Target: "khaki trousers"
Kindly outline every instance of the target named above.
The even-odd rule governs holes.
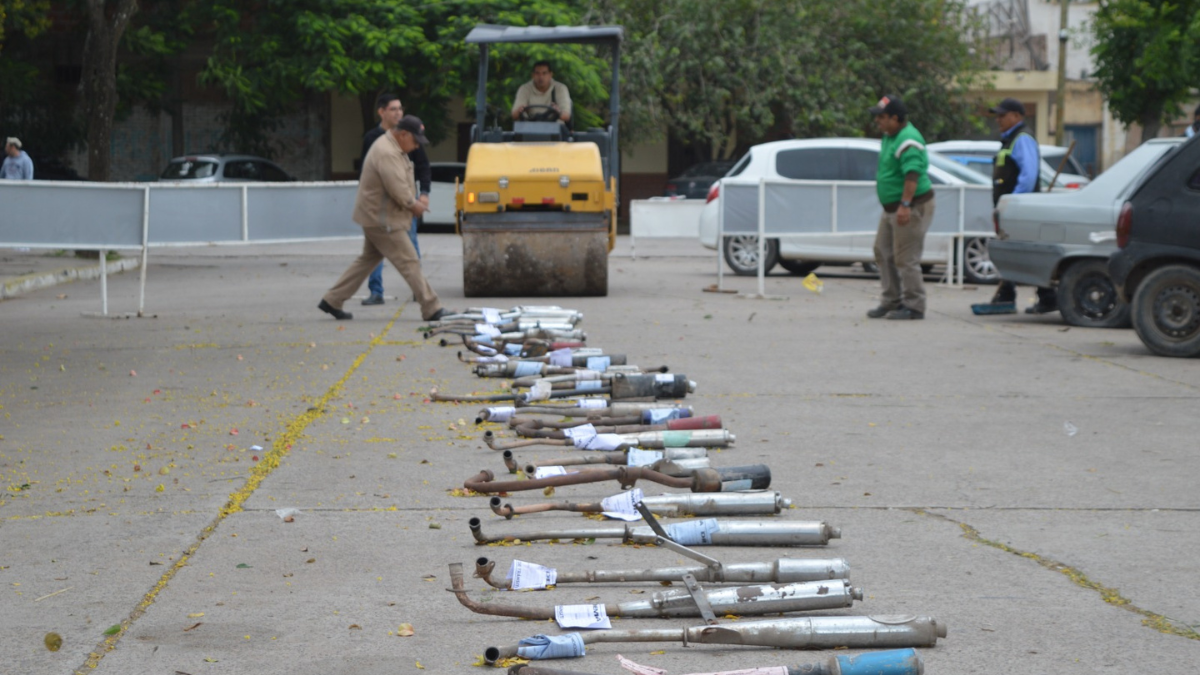
[[[393,229],[389,232],[382,227],[363,227],[364,237],[363,251],[324,297],[325,302],[338,309],[342,309],[344,302],[356,292],[383,258],[389,260],[406,281],[420,306],[422,319],[427,319],[442,308],[439,299],[423,275],[419,258],[405,229]]]
[[[926,296],[920,264],[925,235],[933,218],[936,198],[912,207],[910,220],[906,226],[898,226],[896,213],[883,212],[880,220],[874,247],[874,252],[881,279],[882,291],[880,305],[889,309],[898,309],[902,306],[924,314],[926,307]]]

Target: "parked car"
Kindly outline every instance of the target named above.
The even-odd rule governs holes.
[[[172,159],[159,177],[159,181],[174,182],[286,182],[297,180],[276,164],[264,158],[240,154],[207,153],[184,156]]]
[[[1116,250],[1114,230],[1122,205],[1136,185],[1138,179],[1181,142],[1183,138],[1163,138],[1145,142],[1082,189],[1073,191],[1008,195],[1001,198],[996,211],[997,238],[989,242],[990,257],[1004,279],[1020,284],[1044,287],[1057,287],[1058,306],[1065,323],[1085,327],[1124,327],[1129,325],[1130,306],[1117,295],[1107,270],[1107,259]]]
[[[714,161],[697,164],[689,168],[679,176],[668,180],[663,193],[667,196],[681,196],[688,199],[706,199],[711,184],[727,174],[734,165],[735,161]]]
[[[1108,270],[1121,297],[1130,303],[1132,323],[1140,339],[1154,353],[1165,356],[1182,357],[1200,356],[1200,169],[1200,142],[1194,137],[1177,145],[1154,167],[1143,176],[1121,209],[1116,230],[1118,250],[1108,261]]]
[[[986,158],[992,161],[1002,144],[997,140],[983,140],[981,141],[946,141],[929,144],[929,149],[946,155],[959,157],[968,156]],[[1040,172],[1043,191],[1054,176],[1066,149],[1058,146],[1038,145],[1042,160]],[[1065,187],[1069,189],[1078,189],[1088,184],[1090,180],[1071,156],[1055,184],[1058,187]],[[985,174],[990,178],[991,174],[990,168]]]
[[[452,228],[455,224],[455,181],[462,185],[465,174],[465,163],[453,162],[431,162],[431,177],[430,208],[422,217],[422,225],[448,226]],[[443,229],[439,227],[429,229]]]
[[[851,138],[822,138],[771,142],[752,147],[722,179],[754,185],[762,178],[784,178],[822,180],[874,181],[878,165],[879,140]],[[874,236],[858,232],[812,239],[769,239],[763,248],[767,273],[777,264],[794,274],[806,275],[822,264],[874,263]],[[758,239],[756,235],[727,235],[722,246],[724,260],[736,275],[752,276],[758,273]],[[991,185],[991,180],[931,151],[929,176],[933,185]],[[988,283],[998,276],[987,256],[986,238],[969,238],[964,245],[965,277],[973,283]],[[719,183],[713,183],[700,221],[699,240],[705,248],[716,249],[720,200]],[[923,267],[946,262],[949,235],[929,234],[926,240],[922,260]]]
[[[989,179],[993,177],[994,157],[970,155],[958,155],[951,153],[943,153],[946,157],[959,163]],[[1078,190],[1083,186],[1076,182],[1065,182],[1061,174],[1055,179],[1054,172],[1045,161],[1042,161],[1039,172],[1039,183],[1041,191],[1046,192],[1053,179],[1055,190]]]

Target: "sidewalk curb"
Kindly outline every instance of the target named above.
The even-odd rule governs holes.
[[[41,272],[5,279],[0,287],[0,300],[13,298],[32,291],[74,281],[99,279],[102,275],[99,264],[96,265],[62,269],[50,272]],[[116,274],[139,268],[140,258],[126,258],[107,263],[107,271],[110,276]]]

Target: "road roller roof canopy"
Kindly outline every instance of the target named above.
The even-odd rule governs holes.
[[[558,26],[552,27],[530,26],[510,26],[487,24],[482,24],[475,27],[466,37],[465,42],[471,44],[514,43],[566,43],[589,44],[619,44],[623,38],[623,28],[619,26]]]

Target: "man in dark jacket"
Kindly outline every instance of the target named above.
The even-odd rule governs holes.
[[[1013,98],[1006,98],[988,111],[994,114],[1001,133],[1001,148],[994,159],[993,168],[993,202],[995,206],[1003,195],[1010,194],[1020,194],[1040,191],[1039,183],[1041,162],[1039,145],[1025,126],[1025,108],[1021,102]],[[1001,280],[988,309],[989,314],[1016,313],[1016,289],[1012,282]],[[1057,294],[1052,288],[1037,288],[1037,304],[1025,310],[1030,314],[1041,314],[1057,311]]]
[[[377,98],[377,114],[380,118],[380,124],[367,131],[363,138],[362,155],[362,165],[365,165],[367,155],[372,145],[389,130],[395,127],[404,115],[404,108],[398,96],[391,93],[384,93]],[[413,164],[420,192],[420,199],[428,209],[431,186],[431,167],[423,145],[408,155]],[[382,279],[383,263],[381,262],[368,279],[369,297],[362,301],[362,305],[379,305],[384,303]],[[418,218],[414,218],[409,234],[413,247],[420,258],[417,234]]]

